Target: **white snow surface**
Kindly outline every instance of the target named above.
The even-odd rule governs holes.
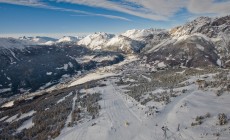
[[[101,32],[100,32],[98,33],[91,34],[87,36],[81,40],[76,44],[80,45],[84,45],[94,50],[95,49],[101,49],[108,41],[109,40],[113,37],[115,36],[113,34],[109,34]]]
[[[78,79],[70,84],[68,87],[70,87],[82,84],[93,80],[96,80],[108,77],[114,76],[117,74],[111,73],[102,73],[99,72],[95,73],[90,73],[83,77],[79,79]]]
[[[0,118],[0,121],[2,121],[6,119],[7,118],[9,117],[7,116],[3,116],[5,117]]]
[[[19,49],[23,49],[28,46],[30,45],[34,45],[35,43],[28,41],[18,39],[12,38],[0,38],[0,48],[12,49],[13,48]]]
[[[28,129],[32,127],[33,127],[34,123],[32,122],[32,118],[30,118],[30,119],[24,122],[23,123],[17,130],[17,132],[19,132],[23,130],[24,129]]]
[[[22,114],[20,114],[22,115],[18,118],[13,121],[17,121],[24,118],[31,116],[35,113],[37,112],[33,110],[26,113]]]
[[[74,93],[70,92],[69,94],[57,101],[57,104],[63,102],[65,99],[66,98],[72,95]]]
[[[52,75],[52,72],[46,72],[46,75]]]
[[[160,68],[165,68],[166,66],[167,65],[163,62],[161,62],[156,65]]]
[[[79,63],[86,63],[90,61],[101,62],[109,60],[111,61],[115,59],[117,56],[116,55],[104,56],[99,56],[91,55],[87,55],[79,58],[75,58],[75,60]]]
[[[145,116],[141,116],[135,113],[129,108],[129,104],[124,101],[125,97],[119,94],[112,82],[108,82],[108,87],[94,89],[94,91],[101,91],[103,99],[100,103],[102,109],[99,118],[82,124],[80,124],[66,132],[62,133],[56,140],[63,140],[67,139],[72,140],[72,139],[85,140],[115,140],[119,139],[132,140],[148,139],[154,135],[154,129],[149,129],[149,126],[141,119]],[[94,122],[97,125],[91,126]]]
[[[170,103],[166,105],[159,102],[150,101],[144,106],[137,102],[132,98],[123,93],[125,91],[120,87],[118,87],[115,83],[115,81],[120,80],[114,77],[107,78],[107,81],[101,81],[107,85],[104,87],[97,87],[86,90],[92,92],[98,92],[102,94],[102,100],[98,102],[101,106],[100,114],[98,118],[70,127],[61,133],[57,140],[64,140],[66,139],[71,140],[75,139],[80,140],[133,140],[150,140],[148,139],[161,140],[165,139],[172,140],[203,140],[201,139],[215,140],[218,138],[212,134],[219,132],[221,133],[220,139],[227,140],[229,139],[228,126],[230,125],[222,126],[217,125],[219,113],[225,113],[228,117],[230,114],[229,104],[230,95],[226,93],[219,97],[215,96],[215,90],[208,90],[200,91],[195,83],[198,78],[209,77],[205,79],[210,81],[215,74],[209,74],[198,77],[193,76],[184,82],[188,82],[190,85],[183,87],[175,88],[174,91],[179,93],[177,97],[171,99]],[[204,119],[202,125],[191,126],[191,122],[195,122],[195,117],[205,115],[206,113],[210,113],[210,118]],[[145,113],[152,105],[156,106],[160,112],[151,116],[144,115]],[[168,127],[166,139],[161,128],[164,126]],[[165,91],[165,89],[160,88],[152,92],[152,94]],[[182,93],[181,91],[186,88],[188,92]],[[87,81],[89,81],[89,76],[86,76]],[[179,125],[179,131],[177,130]],[[83,77],[80,81],[85,78]],[[185,72],[183,71],[179,73]]]
[[[140,30],[136,29],[131,29],[133,30],[129,30],[121,34],[122,35],[130,38],[134,40],[137,40],[144,41],[144,39],[150,35],[154,35],[166,32],[165,30],[159,29],[144,29]]]
[[[0,93],[2,93],[6,92],[11,91],[11,88],[3,88],[5,89],[0,89]]]
[[[14,101],[10,101],[6,103],[1,106],[1,108],[6,107],[10,107],[14,105]]]
[[[25,37],[20,37],[19,40],[31,42],[33,42],[33,43],[42,45],[48,43],[49,42],[53,42],[57,41],[57,39],[49,37],[41,36],[29,37],[23,36]]]
[[[196,44],[196,47],[202,51],[204,51],[204,47],[199,44]]]
[[[75,42],[79,41],[79,37],[69,36],[65,36],[61,38],[57,41],[57,43],[66,42]]]
[[[13,121],[17,118],[18,114],[17,114],[13,116],[12,116],[6,120],[5,121],[5,122],[9,122],[9,123]]]

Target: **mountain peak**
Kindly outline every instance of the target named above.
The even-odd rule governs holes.
[[[69,36],[64,36],[58,40],[57,43],[68,42],[75,42],[79,41],[79,37]]]

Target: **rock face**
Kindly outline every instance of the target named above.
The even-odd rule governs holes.
[[[172,29],[168,32],[170,36],[163,41],[161,41],[157,44],[152,45],[150,42],[149,47],[145,53],[147,56],[147,62],[151,63],[157,67],[159,63],[163,63],[167,66],[180,66],[193,67],[208,66],[206,65],[229,67],[230,53],[229,55],[230,49],[230,16],[227,16],[219,18],[199,17],[193,21],[189,22],[182,26],[176,27]]]
[[[123,60],[123,56],[117,53],[107,52],[102,51],[98,52],[93,51],[81,46],[62,44],[61,46],[51,45],[53,46],[39,45],[29,46],[21,49],[13,48],[0,48],[0,85],[0,96],[9,96],[13,94],[21,93],[27,91],[34,91],[44,86],[49,86],[58,83],[61,78],[75,74],[81,71],[89,70],[117,63]]]
[[[229,34],[230,32],[230,26],[229,28],[230,22],[230,16],[225,16],[227,17],[215,18],[214,19],[207,17],[200,17],[182,26],[177,27],[172,29],[170,32],[173,36],[191,35],[192,34],[196,33],[200,33],[205,35],[210,38],[215,38],[219,36],[221,34],[219,33],[224,33]]]
[[[186,38],[182,38],[163,44],[156,50],[152,52],[147,54],[147,62],[153,64],[157,67],[162,67],[158,65],[160,64],[158,63],[164,63],[165,67],[175,67],[182,66],[189,67],[210,66],[210,65],[214,66],[218,66],[217,61],[218,63],[218,55],[216,54],[216,50],[214,44],[206,39],[200,35],[195,35],[191,36],[187,36]]]

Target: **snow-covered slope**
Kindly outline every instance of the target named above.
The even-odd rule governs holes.
[[[78,45],[83,45],[89,48],[94,50],[97,49],[105,50],[116,51],[127,53],[134,53],[139,52],[144,48],[146,44],[151,44],[151,45],[159,43],[159,41],[163,40],[169,36],[167,31],[166,30],[158,29],[148,29],[140,30],[132,29],[134,30],[129,30],[119,35],[115,35],[103,33],[95,33],[87,36],[78,42]]]
[[[141,30],[133,29],[134,30],[129,30],[121,34],[122,35],[130,38],[134,40],[145,41],[150,38],[156,35],[165,33],[167,32],[166,30],[158,29],[145,29]]]
[[[149,43],[145,49],[148,55],[148,60],[161,61],[164,59],[171,57],[173,59],[176,59],[175,53],[178,58],[180,54],[181,57],[178,63],[173,60],[173,65],[179,64],[185,55],[190,57],[186,57],[187,61],[192,60],[194,64],[212,64],[222,66],[230,66],[230,64],[227,63],[230,58],[229,56],[230,48],[230,38],[229,40],[230,34],[230,16],[224,16],[226,17],[214,18],[204,17],[200,17],[190,22],[189,22],[182,26],[176,27],[170,30],[168,34],[169,34],[168,38],[164,38],[164,40],[161,40],[153,44]],[[204,49],[208,47],[210,49]],[[221,65],[219,62],[222,61]],[[172,65],[172,60],[170,62]],[[184,53],[187,52],[187,54]]]
[[[48,37],[37,36],[35,37],[27,37],[23,36],[25,37],[20,37],[19,39],[24,41],[28,41],[38,45],[42,45],[51,44],[51,42],[53,42],[57,41],[57,39]]]
[[[36,44],[30,41],[23,40],[12,38],[0,38],[0,48],[10,49],[14,48],[18,49],[22,49],[30,45],[32,45]]]
[[[230,22],[230,16],[224,16],[226,17],[214,18],[204,17],[200,17],[192,21],[185,24],[185,25],[173,28],[170,32],[173,36],[177,36],[188,35],[195,33],[200,33],[204,34],[209,37],[211,38],[215,38],[219,36],[220,33],[225,33],[229,34],[230,32],[230,26],[229,28]]]
[[[110,40],[108,40],[110,41],[106,44],[105,49],[110,50],[122,52],[127,53],[132,53],[139,52],[144,46],[144,44],[142,42],[130,39],[131,38],[121,35],[117,35],[119,36],[116,36]]]
[[[97,49],[102,49],[108,41],[110,39],[116,35],[104,33],[102,32],[98,32],[100,33],[95,33],[87,36],[78,42],[78,45],[83,45],[89,48],[94,50]]]
[[[170,34],[174,37],[180,37],[186,35],[190,35],[198,33],[202,34],[210,38],[215,45],[220,54],[220,57],[224,57],[227,55],[229,55],[230,49],[230,38],[229,40],[230,34],[230,16],[224,16],[226,17],[214,18],[204,17],[200,17],[182,26],[181,26],[171,29]]]
[[[79,37],[67,36],[65,36],[61,38],[57,41],[57,43],[66,42],[75,42],[79,41]]]
[[[215,48],[215,46],[210,39],[205,36],[201,34],[196,34],[192,35],[182,36],[178,38],[172,38],[160,44],[151,50],[150,51],[146,56],[147,56],[147,61],[152,63],[157,67],[161,67],[163,63],[165,68],[167,66],[169,67],[180,66],[193,67],[206,66],[213,65],[211,66],[216,66],[220,65],[216,62],[220,61]]]

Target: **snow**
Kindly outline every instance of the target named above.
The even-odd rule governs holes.
[[[11,88],[3,88],[5,89],[0,89],[0,93],[8,92],[11,91]]]
[[[14,52],[10,49],[8,49],[13,57],[17,60],[19,60],[16,56]]]
[[[140,75],[147,80],[149,82],[151,82],[152,81],[150,77],[149,79],[148,77],[144,75]]]
[[[125,91],[114,83],[120,79],[115,77],[110,77],[105,81],[100,81],[107,85],[104,87],[98,87],[81,90],[81,94],[87,91],[87,93],[100,92],[103,99],[98,102],[101,106],[100,114],[98,118],[74,125],[73,127],[65,127],[61,133],[57,140],[71,139],[86,140],[98,139],[103,140],[115,140],[117,139],[134,140],[165,139],[161,127],[166,125],[168,129],[167,134],[167,139],[184,140],[182,139],[190,140],[194,139],[198,140],[205,139],[213,140],[217,138],[212,134],[216,132],[221,132],[221,137],[219,139],[228,140],[229,135],[227,130],[229,126],[223,127],[216,125],[218,113],[225,113],[229,116],[230,109],[225,106],[230,106],[229,102],[230,98],[229,94],[225,94],[220,97],[217,97],[214,92],[209,90],[205,91],[198,90],[195,82],[198,78],[207,77],[206,80],[212,80],[212,77],[216,74],[205,74],[207,75],[192,76],[187,80],[183,82],[189,82],[189,86],[174,88],[173,90],[179,96],[171,98],[171,102],[166,105],[159,102],[150,101],[144,106],[139,103],[132,98],[123,93]],[[212,116],[209,118],[205,119],[201,126],[190,126],[197,116],[205,115],[208,111]],[[91,73],[77,80],[75,84],[83,83],[86,81],[90,81],[95,73]],[[158,109],[159,113],[154,113],[154,115],[148,116],[144,113],[150,109],[153,105]],[[166,91],[166,89],[159,88],[151,92],[152,94]],[[185,70],[176,73],[183,74]],[[188,90],[184,93],[181,93],[184,89]],[[144,79],[149,77],[141,75]],[[180,129],[177,132],[178,124]],[[209,135],[202,135],[207,133]],[[147,97],[150,95],[144,95]]]
[[[105,60],[111,61],[115,59],[117,57],[115,56],[103,56],[101,57],[97,57],[92,59],[93,61],[100,62],[107,61]]]
[[[0,48],[12,49],[15,48],[19,49],[23,49],[28,46],[30,45],[34,45],[35,43],[27,41],[17,39],[13,38],[0,38]]]
[[[115,76],[117,75],[113,73],[90,73],[85,76],[79,79],[78,79],[70,84],[68,87],[70,87],[82,84],[93,80],[96,80],[108,77]]]
[[[156,65],[160,68],[165,68],[166,66],[164,62],[161,62]]]
[[[0,121],[2,121],[6,119],[7,118],[9,117],[7,116],[5,116],[1,118]]]
[[[56,43],[53,41],[48,41],[42,44],[47,45],[52,45]]]
[[[15,115],[11,117],[4,121],[9,123],[15,120],[17,118],[18,114]]]
[[[178,74],[182,74],[187,70],[184,70],[180,72],[175,72]]]
[[[68,131],[68,127],[67,127],[70,122],[71,122],[73,111],[74,113],[75,107],[75,106],[78,95],[76,94],[78,94],[77,92],[73,99],[72,105],[72,109],[70,114],[68,115],[67,120],[65,124],[65,127],[62,131],[62,133]]]
[[[20,117],[18,117],[18,114],[16,114],[17,115],[11,116],[10,118],[7,119],[7,120],[5,120],[5,122],[11,123],[11,122],[18,121],[19,120],[33,115],[34,113],[36,113],[36,111],[32,110],[26,113],[20,115]],[[17,117],[18,117],[18,118]]]
[[[47,72],[46,75],[52,75],[52,72]]]
[[[199,44],[196,44],[196,47],[202,51],[204,51],[204,47]]]
[[[67,36],[65,36],[61,38],[57,41],[57,43],[66,42],[75,42],[79,41],[79,37]]]
[[[218,64],[216,65],[222,66],[222,63],[220,59],[218,59],[216,63]]]
[[[19,132],[23,130],[24,129],[28,129],[32,127],[33,127],[34,123],[32,122],[32,118],[28,119],[30,120],[27,120],[24,122],[23,123],[17,130],[17,132]]]
[[[215,96],[211,93],[208,92],[206,93],[199,91],[195,92],[193,92],[189,95],[185,96],[175,103],[174,107],[169,110],[165,121],[167,122],[168,126],[168,128],[172,130],[176,128],[173,128],[179,124],[182,129],[184,129],[182,133],[181,134],[184,139],[191,139],[191,137],[195,138],[196,139],[201,139],[201,136],[197,135],[197,133],[207,133],[212,134],[211,130],[206,128],[211,128],[214,130],[219,126],[215,126],[218,120],[213,117],[218,115],[218,113],[225,112],[225,113],[229,112],[229,109],[225,107],[230,105],[229,100],[229,96],[222,97],[221,99],[217,100]],[[192,128],[186,129],[183,128],[190,126],[192,121],[194,122],[194,118],[197,116],[205,115],[208,111],[211,115],[211,118],[207,119],[202,125]],[[206,139],[214,139],[213,135],[209,135]],[[181,105],[185,104],[186,103],[185,107],[181,108]],[[227,137],[222,139],[228,139],[228,135]],[[191,112],[193,113],[188,113]]]
[[[68,69],[68,64],[64,64],[63,68],[66,72]]]
[[[73,94],[71,91],[69,94],[57,101],[57,105],[58,104],[64,101],[65,99]]]
[[[99,118],[82,124],[80,124],[66,132],[61,133],[61,135],[55,139],[59,140],[70,139],[75,139],[81,140],[83,139],[88,140],[97,139],[104,140],[123,139],[128,140],[130,139],[135,140],[144,139],[148,139],[154,135],[153,130],[155,129],[149,129],[147,125],[140,119],[144,116],[140,116],[134,113],[125,102],[125,97],[121,96],[116,89],[112,83],[108,82],[106,87],[94,89],[96,93],[97,89],[102,94],[103,99],[100,103],[102,109]],[[96,123],[96,125],[92,126],[93,123]],[[126,125],[126,122],[130,123],[128,124],[130,125]]]
[[[172,43],[177,42],[175,41],[177,40],[173,39],[169,38],[171,39],[167,39],[154,46],[146,52],[150,53],[154,51],[157,51],[160,47],[165,46]]]
[[[6,103],[1,106],[1,108],[8,107],[10,107],[14,105],[14,101],[10,101]]]
[[[75,58],[75,60],[79,63],[86,63],[90,61],[101,62],[109,60],[114,60],[117,56],[116,55],[104,56],[99,56],[91,55],[88,55],[84,56],[80,58]]]
[[[78,42],[78,45],[84,45],[90,48],[91,49],[95,50],[96,49],[101,49],[108,41],[109,40],[113,37],[114,37],[114,35],[101,32],[97,33],[95,33],[87,36]]]
[[[131,39],[127,37],[120,35],[118,35],[109,40],[107,44],[105,45],[106,47],[104,48],[111,48],[111,46],[113,50],[121,50],[125,52],[133,52],[133,51],[141,49],[143,46],[143,44],[142,43]]]
[[[147,37],[151,35],[154,35],[159,34],[167,31],[160,29],[145,29],[141,30],[133,29],[131,30],[129,30],[121,34],[122,35],[130,38],[134,40],[143,40]]]
[[[18,118],[13,121],[17,121],[24,118],[31,116],[35,113],[37,112],[33,110],[26,113],[22,114],[21,114],[19,118]]]
[[[70,61],[68,64],[70,68],[73,68],[73,65]]]

